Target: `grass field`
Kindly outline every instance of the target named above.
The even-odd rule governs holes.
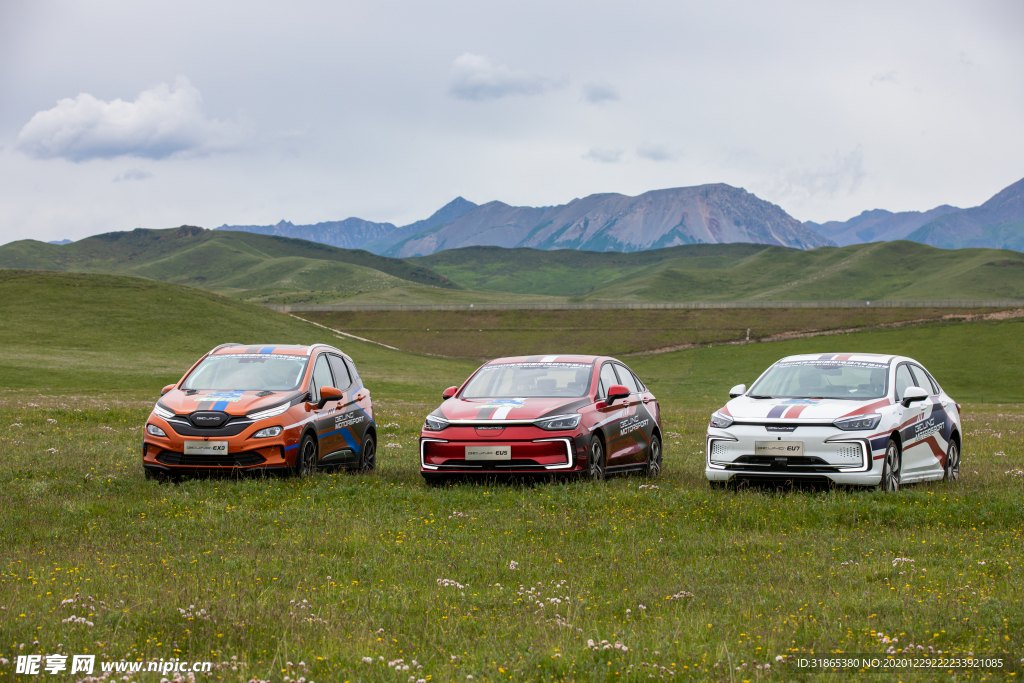
[[[413,352],[478,359],[537,353],[544,349],[572,348],[577,353],[629,355],[686,345],[770,340],[793,333],[814,333],[873,328],[924,321],[945,322],[965,316],[983,316],[997,311],[985,309],[925,308],[899,308],[802,309],[557,310],[553,311],[504,310],[456,311],[369,311],[297,312],[297,316],[339,330]],[[819,344],[831,343],[820,339]]]
[[[715,346],[629,359],[664,403],[666,471],[656,480],[622,476],[599,485],[580,482],[478,483],[430,489],[419,479],[415,443],[423,413],[436,405],[438,391],[473,369],[473,361],[421,356],[335,339],[325,330],[261,309],[185,288],[98,276],[11,274],[0,282],[0,336],[6,355],[0,359],[0,522],[0,658],[0,678],[11,678],[16,654],[97,654],[100,660],[213,660],[218,666],[206,680],[332,681],[637,680],[655,678],[722,681],[802,679],[777,656],[841,651],[880,655],[888,649],[1001,655],[1016,671],[902,672],[900,680],[977,680],[1021,675],[1024,623],[1019,576],[1024,557],[1024,404],[980,404],[964,395],[991,390],[990,400],[1022,401],[1018,322],[947,324],[746,346]],[[873,491],[710,491],[702,478],[705,418],[724,400],[724,391],[786,353],[839,347],[845,350],[907,350],[921,359],[964,407],[963,481],[909,487],[892,497]],[[373,395],[383,436],[378,472],[367,477],[325,472],[309,479],[190,479],[167,484],[143,480],[138,455],[141,427],[158,389],[214,342],[332,341],[353,355]],[[817,674],[815,680],[847,680],[850,675]]]

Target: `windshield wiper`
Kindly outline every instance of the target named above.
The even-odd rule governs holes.
[[[755,399],[768,399],[775,398],[772,396],[754,395],[750,395],[747,397]]]

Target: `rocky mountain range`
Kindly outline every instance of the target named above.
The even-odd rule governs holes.
[[[846,246],[854,244],[905,239],[911,233],[933,220],[949,213],[960,211],[957,207],[943,205],[924,212],[911,211],[894,213],[883,209],[866,210],[857,216],[846,221],[831,221],[821,224],[808,221],[803,224],[841,246]]]
[[[555,207],[514,207],[496,200],[479,206],[459,196],[427,219],[402,227],[355,218],[312,225],[295,225],[286,221],[270,226],[223,225],[217,230],[233,230],[299,238],[345,248],[361,248],[375,253],[401,257],[422,255],[465,246],[495,246],[630,252],[686,244],[743,242],[778,245],[804,249],[833,244],[777,207],[739,188],[719,184],[652,191],[635,197],[612,193],[596,194]]]
[[[1005,188],[980,206],[966,209],[945,205],[923,212],[903,212],[895,213],[879,209],[867,211],[846,221],[832,221],[824,223],[804,222],[805,226],[842,246],[860,243],[904,239],[949,249],[968,247],[1002,248],[1024,251],[1024,179]]]
[[[1024,179],[1004,189],[980,207],[964,209],[944,204],[928,211],[891,212],[881,209],[868,210],[846,221],[799,222],[777,206],[741,189],[724,184],[655,190],[633,197],[615,193],[595,194],[553,207],[511,206],[497,200],[479,206],[459,196],[426,219],[401,227],[354,218],[311,225],[295,225],[286,221],[270,226],[223,225],[218,230],[233,230],[297,238],[349,249],[359,248],[378,254],[404,258],[469,246],[488,246],[633,252],[685,244],[742,242],[785,246],[799,249],[905,239],[945,248],[972,246],[1024,250]]]
[[[472,246],[528,247],[542,249],[571,249],[631,252],[685,244],[741,242],[778,245],[804,249],[833,244],[777,207],[741,189],[722,184],[651,191],[634,197],[612,193],[591,195],[564,205],[543,208],[515,207],[496,201],[481,205],[447,224],[422,231],[397,244],[385,253],[390,256],[405,257],[431,254],[443,250]]]

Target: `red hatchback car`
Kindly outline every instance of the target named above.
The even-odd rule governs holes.
[[[637,376],[623,363],[611,357],[566,355],[499,358],[483,365],[460,387],[451,387],[443,392],[444,403],[426,417],[420,439],[421,473],[428,481],[463,474],[492,474],[583,473],[595,480],[603,479],[606,472],[644,471],[653,477],[661,471],[663,442],[658,401]]]

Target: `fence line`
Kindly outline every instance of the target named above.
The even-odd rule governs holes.
[[[776,309],[799,308],[1011,308],[1024,307],[1024,300],[993,299],[989,300],[851,301],[788,301],[666,302],[571,302],[549,303],[470,303],[422,304],[264,304],[268,308],[282,313],[303,312],[362,311],[438,311],[515,310],[597,310],[614,309],[637,310],[682,309]]]

